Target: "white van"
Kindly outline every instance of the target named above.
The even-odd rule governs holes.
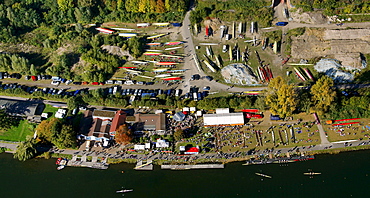
[[[231,34],[226,34],[226,38],[224,39],[229,40],[231,39]]]
[[[132,80],[128,80],[123,83],[126,85],[131,85],[135,84]]]
[[[223,52],[224,53],[228,51],[228,45],[223,45],[222,53]]]

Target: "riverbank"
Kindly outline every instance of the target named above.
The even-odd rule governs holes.
[[[277,155],[267,154],[269,153],[263,154],[257,153],[253,155],[247,155],[239,157],[229,158],[223,158],[219,155],[215,154],[215,156],[219,156],[221,157],[208,158],[202,158],[203,153],[199,156],[196,155],[192,156],[191,155],[187,156],[180,156],[172,155],[178,157],[176,160],[154,159],[152,157],[154,165],[187,165],[210,164],[218,163],[221,164],[227,164],[235,162],[243,162],[252,158],[269,158],[270,156],[275,157],[287,157],[286,153],[281,153]],[[363,146],[358,146],[328,149],[298,152],[289,152],[289,155],[314,155],[333,154],[337,154],[345,152],[357,151],[364,150],[370,150],[370,145],[361,145]],[[122,163],[133,164],[137,163],[138,160],[143,158],[134,159],[133,157],[138,157],[138,155],[128,155],[124,158],[113,158],[107,157],[107,164],[118,164]],[[48,158],[48,155],[44,153],[43,155],[38,156],[38,158],[46,158],[44,159],[53,158],[60,158],[72,159],[72,155],[66,154],[56,153],[52,153]]]

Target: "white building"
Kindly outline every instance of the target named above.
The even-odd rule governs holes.
[[[158,139],[156,143],[156,148],[168,148],[169,146],[169,142],[167,142],[164,140]]]
[[[243,125],[245,124],[244,115],[243,113],[222,113],[218,114],[204,114],[203,116],[204,126],[208,126],[225,125]]]

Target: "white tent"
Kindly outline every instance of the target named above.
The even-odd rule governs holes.
[[[222,125],[243,125],[245,122],[243,113],[221,113],[219,114],[204,114],[203,116],[204,124],[205,126]]]

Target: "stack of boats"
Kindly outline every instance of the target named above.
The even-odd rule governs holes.
[[[253,159],[247,160],[245,164],[242,165],[245,165],[262,164],[279,163],[289,163],[293,162],[302,161],[310,160],[314,159],[314,157],[313,155],[309,155],[307,156],[297,156],[287,157],[277,158],[265,159],[267,158],[261,159]]]

